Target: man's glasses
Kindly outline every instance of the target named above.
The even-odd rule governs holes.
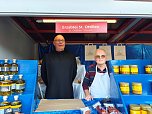
[[[55,40],[55,42],[65,42],[65,40]]]
[[[95,58],[98,59],[103,59],[107,56],[105,55],[96,55]]]

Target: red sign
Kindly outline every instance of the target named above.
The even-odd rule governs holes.
[[[56,23],[56,28],[55,32],[58,33],[107,33],[107,22],[83,22],[83,23],[81,22],[77,23],[73,22],[75,23]]]

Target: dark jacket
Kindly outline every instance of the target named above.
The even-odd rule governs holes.
[[[58,52],[54,51],[44,56],[42,63],[41,72],[42,78],[44,82],[46,85],[46,89],[45,98],[50,99],[54,98],[57,99],[68,99],[73,98],[73,89],[72,84],[77,72],[77,67],[76,60],[74,55],[66,51]]]

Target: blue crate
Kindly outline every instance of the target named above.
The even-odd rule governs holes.
[[[129,104],[152,104],[152,74],[145,74],[145,66],[148,65],[152,64],[152,60],[140,60],[136,59],[138,60],[114,60],[108,61],[110,74],[111,78],[113,78],[112,83],[111,85],[115,84],[115,86],[114,87],[117,92],[117,94],[114,94],[112,91],[113,98],[117,97],[116,98],[121,100],[123,104],[124,108],[124,112],[122,113],[128,114],[129,112]],[[114,74],[113,68],[112,66],[115,65],[119,65],[117,66],[126,65],[138,65],[138,73],[137,75],[133,74],[126,75],[124,74]],[[142,83],[142,93],[141,95],[137,95],[132,93],[132,82],[138,82]],[[130,94],[128,95],[123,95],[120,90],[119,85],[120,82],[128,82],[129,84],[130,90]],[[118,102],[117,100],[116,102]]]
[[[23,78],[25,81],[26,82],[25,87],[25,91],[21,94],[19,95],[19,99],[22,103],[22,110],[21,108],[22,113],[27,114],[32,114],[34,110],[34,104],[35,90],[37,82],[38,65],[38,61],[36,60],[17,60],[17,64],[19,65],[19,70],[18,74],[14,75],[13,79],[17,80],[19,74],[23,74]],[[9,96],[8,97],[8,101],[10,102],[14,101],[14,95],[15,95],[17,94],[13,94]],[[0,102],[2,102],[2,96],[0,96]],[[4,61],[5,60],[0,60],[0,63],[3,63]],[[8,63],[12,63],[12,60],[9,60]]]

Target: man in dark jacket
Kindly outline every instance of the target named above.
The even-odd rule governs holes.
[[[46,86],[46,89],[45,98],[50,99],[69,99],[73,98],[73,89],[72,84],[77,72],[77,66],[75,56],[67,51],[64,50],[65,46],[65,40],[63,36],[61,35],[57,35],[54,39],[53,43],[55,47],[55,51],[53,51],[50,53],[45,55],[43,59],[42,64],[41,71],[42,79],[44,82]]]

